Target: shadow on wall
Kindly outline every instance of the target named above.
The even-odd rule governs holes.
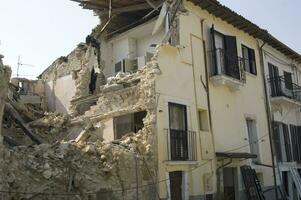
[[[58,111],[59,112],[64,114],[68,114],[68,111],[66,105],[64,105],[60,99],[56,97],[55,92],[55,90],[53,88],[53,83],[52,81],[45,83],[45,90],[47,102],[47,111],[52,112]]]

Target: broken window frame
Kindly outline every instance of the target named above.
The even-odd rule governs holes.
[[[138,133],[140,129],[141,130],[142,130],[144,126],[143,119],[147,116],[147,112],[145,111],[139,111],[141,112],[136,112],[123,115],[119,116],[113,118],[114,135],[114,139],[120,139],[125,135],[131,133]],[[120,126],[123,124],[119,121],[126,118],[129,120],[128,123],[124,123],[123,125],[128,126],[127,128],[123,128],[123,130]],[[139,114],[143,115],[139,117]],[[125,130],[126,129],[128,130]]]

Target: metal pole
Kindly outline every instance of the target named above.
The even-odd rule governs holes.
[[[18,56],[17,70],[17,77],[19,77],[19,69],[21,64],[20,60],[20,56]]]
[[[136,174],[136,199],[139,200],[139,189],[138,185],[139,187],[138,182],[138,154],[136,154],[135,157],[135,162],[136,168],[135,166]]]

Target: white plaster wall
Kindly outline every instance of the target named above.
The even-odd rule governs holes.
[[[55,111],[55,98],[53,88],[53,81],[49,81],[45,83],[45,94],[47,102],[47,107],[49,111]]]
[[[63,113],[69,113],[69,109],[71,100],[75,95],[76,88],[75,86],[75,82],[72,78],[72,75],[67,75],[56,80],[55,89],[56,101],[55,106],[56,104],[56,110]]]
[[[57,79],[56,81],[52,81],[46,82],[45,87],[45,92],[49,111],[57,111],[65,114],[69,113],[70,102],[75,95],[76,89],[75,85],[75,81],[72,79],[72,75],[68,75]]]
[[[128,58],[133,59],[137,57],[144,56],[146,55],[146,52],[154,53],[155,48],[149,46],[152,44],[160,44],[163,39],[165,34],[163,29],[154,35],[152,35],[152,31],[155,24],[155,20],[151,20],[153,21],[148,22],[123,33],[112,38],[108,41],[102,41],[102,58],[105,62],[105,66],[104,73],[106,77],[115,76],[115,64],[123,59]]]
[[[216,161],[215,152],[224,152],[228,151],[237,152],[250,152],[247,129],[246,128],[246,118],[252,116],[256,121],[256,125],[259,141],[260,156],[262,163],[271,164],[271,157],[268,133],[268,127],[264,97],[264,88],[260,66],[259,53],[257,47],[256,39],[212,15],[189,2],[185,3],[189,13],[180,16],[180,44],[179,48],[165,46],[160,49],[158,61],[162,73],[156,80],[156,88],[158,99],[157,127],[158,129],[158,150],[159,180],[163,179],[167,171],[188,171],[193,167],[188,164],[170,164],[166,162],[166,131],[163,130],[168,128],[168,116],[167,101],[181,102],[187,106],[189,119],[188,124],[190,130],[198,131],[198,118],[197,113],[198,109],[203,109],[208,110],[205,90],[203,84],[206,81],[204,55],[202,40],[205,40],[207,56],[211,48],[210,28],[213,23],[216,29],[221,32],[228,35],[236,36],[237,42],[238,56],[241,56],[241,43],[255,50],[256,58],[257,76],[247,73],[246,78],[246,84],[238,91],[231,91],[227,86],[214,86],[210,80],[209,82],[213,130],[206,133],[211,137],[205,136],[203,132],[198,132],[197,142],[198,154],[198,163],[203,165],[189,173],[189,195],[201,195],[205,193],[216,192],[216,181],[215,177],[216,167]],[[265,187],[273,185],[272,170],[265,167],[257,167],[256,170],[263,173],[263,184]],[[203,153],[205,145],[202,143],[207,143],[210,147],[215,147],[214,151],[213,162],[207,162]],[[212,179],[211,191],[204,191],[204,176],[209,174]],[[246,164],[250,164],[250,160],[234,162],[233,166],[240,166]],[[166,186],[160,187],[160,193],[164,198],[166,194]],[[204,28],[204,38],[202,35],[201,20],[206,18]],[[208,62],[208,68],[212,67]]]

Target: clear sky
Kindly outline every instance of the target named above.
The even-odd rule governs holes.
[[[32,75],[27,78],[33,78],[38,75],[46,68],[57,58],[68,54],[75,48],[77,44],[85,40],[85,38],[98,23],[98,17],[94,16],[92,11],[83,9],[75,2],[68,0],[0,0],[0,53],[5,56],[4,62],[12,67],[14,75],[16,72],[18,57],[20,54],[22,63],[34,65],[34,67],[26,66],[22,66],[19,72],[22,75]]]
[[[219,0],[219,2],[235,11],[239,14],[243,16],[254,23],[265,29],[274,36],[282,42],[286,44],[301,55],[301,0],[242,0]]]
[[[69,0],[0,0],[0,53],[5,56],[4,62],[12,67],[14,75],[16,74],[17,62],[18,57],[20,54],[22,63],[34,65],[34,67],[26,66],[21,67],[19,74],[24,75],[32,75],[27,78],[33,78],[38,75],[53,62],[56,58],[66,55],[75,48],[78,43],[84,41],[85,38],[98,23],[98,18],[94,16],[92,11],[82,9],[77,3]],[[267,30],[276,37],[289,46],[301,54],[301,0],[254,0],[250,1],[234,0],[220,0],[220,2]]]

